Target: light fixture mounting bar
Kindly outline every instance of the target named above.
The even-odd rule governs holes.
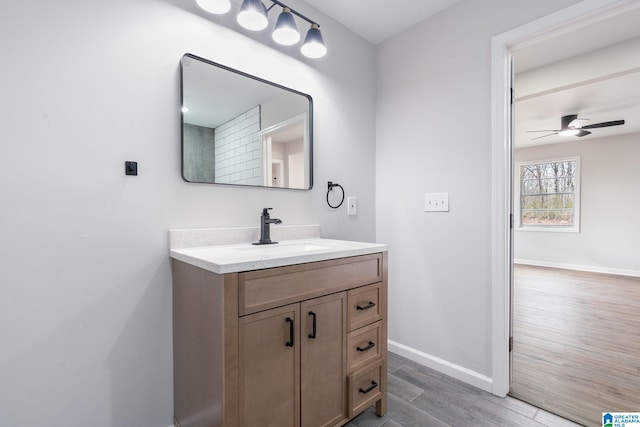
[[[278,5],[282,7],[286,7],[290,9],[291,13],[308,22],[311,24],[315,24],[319,27],[320,25],[316,22],[308,18],[295,10],[289,6],[277,0],[269,0],[273,4],[266,10],[269,11],[276,5]]]

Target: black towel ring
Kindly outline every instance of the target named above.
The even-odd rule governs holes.
[[[344,202],[345,194],[343,187],[340,184],[329,181],[328,184],[328,189],[326,197],[327,204],[332,208],[335,209],[339,208],[343,203]],[[333,188],[334,187],[338,187],[340,188],[342,192],[342,196],[341,200],[339,204],[335,206],[330,203],[329,199],[329,195]]]

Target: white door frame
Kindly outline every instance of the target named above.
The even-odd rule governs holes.
[[[262,142],[263,164],[263,172],[264,186],[272,186],[272,172],[271,168],[272,158],[272,141],[271,136],[267,135],[261,135]]]
[[[492,333],[492,393],[499,396],[505,396],[509,390],[509,350],[508,345],[510,320],[509,316],[511,263],[510,259],[509,224],[510,218],[512,166],[511,154],[513,149],[510,132],[511,110],[510,105],[511,89],[511,50],[531,44],[597,20],[640,7],[640,0],[584,0],[572,6],[492,38],[492,225]]]

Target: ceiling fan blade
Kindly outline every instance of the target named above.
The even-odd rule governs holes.
[[[558,132],[561,130],[528,130],[530,131],[525,131],[525,133],[542,132]]]
[[[544,138],[550,136],[559,134],[557,133],[559,132],[555,132],[550,134],[549,134],[534,138],[530,139],[533,140]]]
[[[582,125],[581,129],[589,129],[607,127],[613,126],[624,125],[625,124],[625,120],[615,120],[617,121],[612,121],[599,123],[583,126]]]
[[[561,129],[566,129],[570,128],[572,123],[576,120],[577,120],[577,114],[569,114],[571,115],[566,115],[561,117]]]
[[[586,136],[592,133],[590,131],[580,130],[578,134],[575,136],[582,137]]]

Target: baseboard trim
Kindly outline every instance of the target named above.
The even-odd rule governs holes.
[[[411,347],[389,340],[388,341],[388,350],[413,361],[417,363],[435,370],[491,393],[493,390],[493,380],[487,376],[447,361],[437,357],[420,351]]]
[[[518,264],[545,267],[555,268],[580,271],[609,274],[633,277],[640,277],[640,271],[593,266],[589,266],[568,264],[543,261],[531,260],[515,259],[513,263]]]

